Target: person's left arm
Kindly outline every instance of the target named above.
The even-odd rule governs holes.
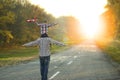
[[[51,27],[57,25],[57,23],[52,23],[54,24],[47,24],[48,27]]]
[[[53,44],[55,44],[61,46],[65,46],[65,44],[61,42],[54,40],[50,38],[50,42]]]

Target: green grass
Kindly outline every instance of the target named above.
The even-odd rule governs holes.
[[[12,65],[16,64],[30,61],[34,59],[38,58],[39,54],[39,50],[38,47],[24,47],[20,48],[16,48],[14,49],[15,48],[9,49],[0,49],[0,67],[5,66]],[[68,46],[66,47],[52,46],[51,49],[51,53],[53,54],[61,51],[67,48],[68,48]]]
[[[0,49],[0,67],[5,66],[16,64],[27,61],[34,59],[38,56],[38,48],[34,47],[25,48],[23,47],[24,48],[12,49]]]
[[[111,58],[115,61],[120,64],[120,43],[115,41],[113,42],[108,46],[105,48],[104,49],[105,52],[109,55],[110,55]]]

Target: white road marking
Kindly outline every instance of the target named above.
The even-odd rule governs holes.
[[[73,61],[71,61],[66,64],[70,65]]]
[[[52,79],[60,73],[60,71],[57,71],[54,75],[49,78],[49,80],[51,80]]]
[[[57,68],[57,66],[54,66],[54,68]]]
[[[77,56],[74,56],[74,58],[77,58]]]

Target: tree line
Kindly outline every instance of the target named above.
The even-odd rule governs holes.
[[[108,2],[106,6],[104,7],[108,10],[106,12],[101,15],[103,16],[105,21],[105,25],[107,26],[107,30],[108,30],[110,36],[113,35],[114,35],[114,39],[116,39],[120,40],[120,0],[107,0]]]
[[[46,20],[50,23],[56,22],[59,24],[54,27],[50,28],[49,29],[49,36],[55,39],[68,42],[72,42],[77,41],[75,42],[80,42],[82,38],[80,34],[79,26],[80,28],[79,22],[75,17],[71,16],[62,16],[58,18],[56,18],[52,15],[47,13],[44,9],[39,6],[31,4],[29,1],[30,0],[0,0],[0,47],[7,46],[11,46],[20,45],[26,42],[28,42],[34,40],[39,37],[40,37],[40,29],[36,24],[32,23],[27,23],[26,21],[27,19],[36,18],[34,17],[38,18],[38,22],[40,22],[40,23]],[[108,0],[108,4],[105,7],[107,10],[101,15],[102,19],[102,21],[104,24],[105,30],[104,33],[106,35],[99,36],[99,38],[103,38],[111,39],[116,38],[114,39],[120,40],[120,1],[118,0]],[[106,41],[104,39],[102,40]]]
[[[38,25],[31,23],[27,23],[26,20],[28,19],[35,18],[35,16],[38,20],[38,22],[42,22],[46,20],[49,22],[47,23],[49,23],[55,22],[60,23],[54,27],[50,28],[49,30],[49,34],[50,36],[59,40],[63,40],[69,33],[69,25],[72,21],[72,23],[79,21],[78,20],[71,16],[66,16],[68,17],[62,16],[61,17],[56,19],[53,15],[49,14],[42,8],[36,5],[31,4],[28,0],[0,0],[0,47],[7,46],[21,45],[22,43],[27,42],[33,40],[34,40],[40,36],[39,27],[36,26]],[[68,29],[68,33],[67,31]],[[75,34],[77,34],[76,32]]]
[[[35,38],[39,35],[37,27],[35,27],[35,24],[28,24],[26,21],[26,19],[35,18],[33,17],[38,17],[39,21],[42,22],[46,19],[50,21],[54,20],[54,17],[52,15],[48,14],[44,11],[45,10],[37,6],[33,5],[27,0],[0,0],[0,45],[12,45],[16,44],[20,43],[19,44],[23,42],[28,41]]]

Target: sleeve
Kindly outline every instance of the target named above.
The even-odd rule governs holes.
[[[40,23],[36,22],[36,23],[38,26],[42,26],[44,24]]]
[[[61,46],[65,46],[65,44],[58,41],[54,40],[50,38],[50,40],[51,44],[55,44]]]
[[[22,45],[23,46],[35,46],[39,44],[40,39],[38,39],[36,40]]]
[[[52,23],[54,24],[49,24],[46,26],[51,27],[57,25],[57,23]]]

